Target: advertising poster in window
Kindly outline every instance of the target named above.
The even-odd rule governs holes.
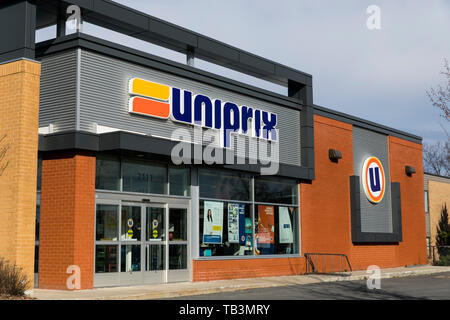
[[[275,244],[274,233],[275,229],[274,222],[274,206],[270,206],[258,205],[258,232],[257,236],[259,244]]]
[[[294,243],[293,242],[293,234],[291,221],[289,213],[287,207],[279,207],[279,243],[286,244]]]
[[[208,244],[222,244],[223,217],[223,202],[218,202],[206,201],[204,202],[203,237],[203,243]]]
[[[243,226],[242,222],[246,223],[245,222],[245,208],[243,204],[229,203],[228,206],[228,243],[245,243],[245,235],[243,241],[239,240],[241,236],[244,235]]]
[[[239,241],[239,215],[240,205],[238,204],[229,203],[228,206],[228,242],[231,243],[238,243]]]

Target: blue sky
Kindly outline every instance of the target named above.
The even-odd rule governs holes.
[[[430,104],[425,90],[444,82],[444,78],[439,73],[442,69],[444,58],[450,59],[450,0],[399,0],[395,1],[381,0],[376,1],[352,0],[341,1],[325,0],[230,0],[224,1],[202,0],[116,0],[120,3],[229,44],[313,75],[314,103],[415,134],[423,137],[426,143],[446,139],[444,128],[450,135],[450,126]],[[135,40],[128,39],[89,25],[85,25],[85,32],[136,46],[140,49],[158,54],[183,62],[184,56]],[[234,78],[280,92],[280,88],[232,72],[228,72],[200,61],[196,61],[197,67],[227,75]],[[367,15],[366,10],[369,5],[378,5],[381,10],[381,30],[369,30],[366,26]]]

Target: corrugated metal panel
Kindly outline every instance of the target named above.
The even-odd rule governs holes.
[[[81,59],[80,125],[80,130],[94,131],[94,123],[105,126],[157,136],[170,138],[173,131],[178,128],[187,129],[192,133],[192,127],[170,121],[131,114],[128,111],[128,102],[130,97],[128,93],[128,82],[130,78],[136,77],[188,90],[206,95],[212,98],[219,98],[223,101],[229,101],[234,103],[277,113],[278,117],[278,126],[280,134],[280,162],[295,165],[300,165],[300,112],[246,96],[217,88],[206,84],[182,78],[121,60],[88,51],[82,50]],[[245,145],[248,151],[248,137]]]
[[[52,55],[44,56],[41,60],[42,66],[40,88],[39,127],[43,127],[53,123],[54,131],[75,130],[76,116],[76,74],[77,60],[76,49]]]
[[[381,162],[385,171],[386,185],[385,193],[383,199],[380,203],[376,204],[371,203],[367,198],[361,182],[360,188],[361,210],[361,232],[371,232],[392,233],[391,187],[390,182],[389,156],[388,149],[388,139],[386,135],[380,134],[354,126],[353,131],[354,161],[354,169],[355,175],[362,176],[362,169],[364,162],[367,157],[374,156],[378,158]]]

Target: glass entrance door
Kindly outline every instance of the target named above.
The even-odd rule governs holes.
[[[169,209],[168,213],[169,217],[168,233],[169,237],[168,246],[168,282],[183,281],[189,281],[188,260],[188,234],[187,221],[188,223],[187,207],[175,207],[169,205]]]
[[[188,204],[156,203],[149,204],[136,202],[114,201],[104,201],[98,200],[96,214],[96,233],[95,266],[94,286],[109,286],[147,284],[180,281],[189,281],[190,277],[189,269],[188,227]]]
[[[145,241],[144,250],[145,268],[144,283],[161,283],[166,282],[166,269],[167,264],[166,260],[167,254],[167,238],[166,233],[167,205],[163,204],[153,204],[149,205],[144,205],[143,210],[145,213]]]
[[[170,204],[163,205],[165,206],[151,205],[145,205],[146,232],[145,247],[145,282],[164,282],[189,281],[188,260],[187,211],[189,207],[185,206],[174,206]]]

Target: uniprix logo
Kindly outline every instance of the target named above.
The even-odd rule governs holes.
[[[129,112],[164,119],[170,119],[174,121],[221,131],[221,147],[230,148],[230,138],[231,134],[236,134],[247,135],[254,138],[274,141],[278,141],[277,114],[246,106],[239,106],[234,103],[217,99],[212,99],[206,95],[198,94],[194,94],[189,91],[165,85],[136,78],[132,78],[129,82],[129,92],[131,96],[129,103]]]
[[[382,165],[380,161],[377,157],[370,157],[365,160],[362,171],[362,181],[364,190],[367,197],[370,202],[375,203],[379,203],[383,198],[385,190],[385,186],[386,182],[385,177],[385,173]]]

